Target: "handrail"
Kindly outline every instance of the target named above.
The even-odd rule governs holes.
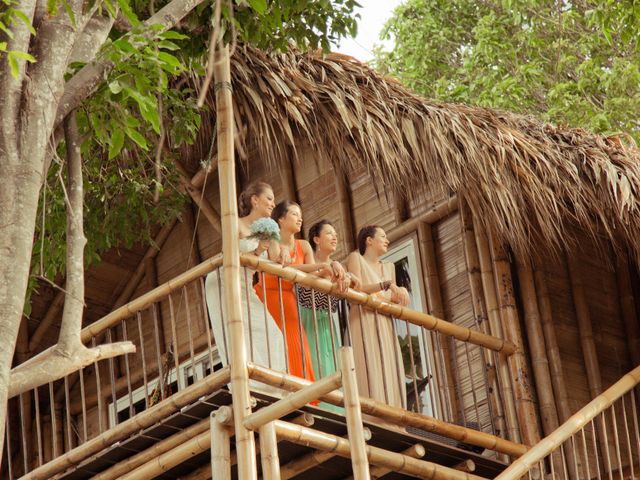
[[[428,314],[395,304],[382,301],[371,295],[350,289],[345,292],[340,292],[337,285],[325,279],[305,273],[295,269],[284,267],[277,263],[252,255],[244,254],[240,256],[242,265],[277,276],[290,282],[303,285],[334,296],[346,299],[351,302],[399,319],[405,320],[415,325],[453,337],[461,341],[471,343],[509,356],[515,352],[515,347],[512,342],[443,320]]]
[[[640,383],[640,366],[638,366],[615,383],[604,392],[596,397],[549,435],[532,447],[529,451],[514,462],[494,480],[516,480],[533,468],[545,457],[551,453],[598,415],[608,408],[616,401]]]
[[[419,326],[474,344],[508,355],[514,354],[515,348],[510,341],[491,336],[478,331],[454,324],[425,313],[416,311],[406,307],[381,301],[370,295],[350,289],[346,292],[340,292],[335,284],[326,279],[306,274],[296,269],[284,267],[278,264],[254,255],[244,254],[240,256],[242,265],[277,276],[294,283],[298,283],[383,313]],[[120,321],[137,313],[159,299],[182,287],[197,278],[214,270],[222,265],[222,255],[218,254],[188,270],[177,277],[159,286],[108,314],[82,330],[81,339],[85,343]]]

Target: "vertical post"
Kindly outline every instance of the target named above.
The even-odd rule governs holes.
[[[348,253],[356,248],[355,241],[356,233],[353,216],[352,207],[351,195],[349,190],[349,186],[346,175],[341,172],[335,172],[335,185],[337,198],[342,220],[343,231],[342,238],[346,239],[345,240]]]
[[[477,247],[475,241],[473,218],[469,207],[465,201],[461,201],[460,208],[462,231],[462,237],[468,276],[476,327],[485,334],[489,334],[487,308],[482,283],[480,261]],[[492,416],[495,422],[496,434],[500,436],[507,434],[503,405],[499,397],[500,391],[497,378],[495,361],[492,352],[485,348],[481,348],[485,366],[484,370],[487,393]],[[474,375],[470,367],[470,375]],[[480,420],[478,415],[478,424]]]
[[[520,291],[525,317],[525,324],[530,351],[532,366],[540,407],[541,418],[544,434],[549,435],[559,426],[558,419],[546,350],[540,312],[538,306],[534,279],[530,259],[519,256],[516,259],[517,270],[520,287]]]
[[[474,231],[479,258],[482,284],[486,302],[490,333],[495,337],[503,338],[501,322],[493,274],[493,269],[489,244],[486,232],[474,216]],[[506,421],[510,440],[520,443],[520,432],[518,424],[513,391],[506,359],[502,356],[496,356],[497,371],[499,379],[499,383],[506,416]]]
[[[617,285],[620,302],[622,318],[625,328],[630,356],[632,361],[632,366],[640,365],[640,329],[631,282],[628,258],[626,254],[618,254],[617,259],[616,271],[617,279]]]
[[[351,347],[341,347],[340,352],[340,359],[344,397],[344,404],[347,423],[347,429],[351,450],[351,457],[354,480],[369,480],[370,476],[366,450],[365,438],[362,421],[362,417],[358,392],[353,355]]]
[[[277,440],[274,422],[268,422],[259,428],[260,451],[262,467],[262,476],[263,480],[280,480],[280,466],[278,452]]]
[[[230,436],[228,428],[221,422],[218,414],[220,410],[210,413],[210,431],[211,453],[211,468],[212,478],[219,480],[231,480],[231,466],[230,443]]]
[[[418,231],[423,262],[423,276],[425,280],[428,308],[430,314],[438,318],[445,319],[445,315],[442,300],[440,284],[437,268],[433,235],[431,225],[423,222],[419,226]],[[455,375],[455,369],[453,365],[452,353],[449,347],[448,337],[433,333],[432,338],[437,344],[435,349],[439,349],[442,357],[437,357],[438,366],[437,371],[438,384],[445,387],[445,398],[441,401],[442,413],[446,407],[448,411],[444,416],[447,420],[455,422],[461,420],[459,400],[456,389]]]
[[[234,156],[232,96],[230,70],[229,47],[225,46],[219,49],[215,55],[214,72],[217,113],[216,117],[222,229],[223,235],[223,268],[225,291],[224,301],[226,306],[230,353],[231,385],[232,390],[236,448],[238,463],[238,479],[243,480],[256,480],[257,470],[254,434],[244,426],[244,418],[251,413],[251,409],[248,382],[248,372],[246,367],[247,355],[245,344],[241,305],[239,243],[238,238],[238,217],[236,201],[235,164]]]
[[[490,239],[493,259],[495,281],[498,297],[504,337],[515,345],[516,351],[507,360],[511,374],[520,429],[522,436],[522,441],[529,446],[534,445],[540,440],[540,435],[534,399],[524,349],[524,345],[514,293],[509,256],[506,245],[495,236]]]

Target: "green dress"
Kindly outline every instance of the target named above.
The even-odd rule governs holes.
[[[321,292],[311,290],[298,285],[297,289],[300,317],[308,342],[315,378],[319,379],[333,374],[338,368],[338,355],[341,344],[338,315],[338,307],[339,299],[334,297],[329,300],[329,296]],[[341,408],[321,401],[321,407],[341,413],[345,411]],[[314,305],[315,307],[315,321],[314,318]]]

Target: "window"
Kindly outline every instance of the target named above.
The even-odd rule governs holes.
[[[396,330],[402,350],[402,354],[406,373],[408,409],[417,411],[417,403],[421,407],[419,412],[428,415],[438,417],[437,404],[437,390],[431,333],[422,328],[401,320],[396,320]],[[395,264],[396,281],[399,286],[403,286],[408,290],[411,299],[410,308],[419,311],[427,312],[426,305],[423,293],[424,289],[421,272],[421,265],[417,245],[417,239],[414,235],[392,246],[382,260]],[[412,381],[415,368],[416,383]],[[416,402],[416,391],[420,401]]]

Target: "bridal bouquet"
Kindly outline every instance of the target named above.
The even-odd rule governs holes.
[[[254,221],[251,225],[251,233],[248,237],[259,240],[269,240],[280,241],[280,230],[278,224],[271,218],[266,217],[264,218],[260,218]]]

